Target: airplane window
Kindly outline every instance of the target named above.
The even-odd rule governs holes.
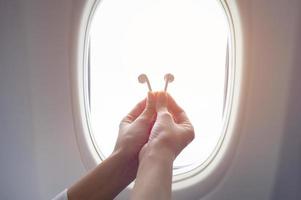
[[[185,110],[193,123],[195,130],[195,140],[179,155],[174,164],[174,174],[180,174],[202,164],[212,153],[223,136],[222,127],[224,120],[223,114],[226,97],[229,65],[227,61],[228,55],[229,25],[225,12],[219,1],[205,0],[188,0],[184,1],[176,0],[103,0],[98,4],[91,22],[89,36],[89,55],[87,84],[89,89],[88,93],[91,131],[95,145],[100,156],[105,159],[112,152],[118,132],[118,126],[120,121],[136,103],[145,97],[147,93],[147,87],[138,83],[137,76],[142,73],[147,74],[151,82],[153,90],[164,90],[164,75],[171,72],[176,79],[168,86],[168,91]]]

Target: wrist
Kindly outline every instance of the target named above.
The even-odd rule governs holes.
[[[114,151],[109,157],[109,158],[105,160],[111,160],[111,164],[114,159],[116,164],[116,169],[112,170],[119,174],[118,177],[119,175],[120,180],[123,180],[127,182],[129,181],[130,182],[135,179],[136,174],[138,169],[138,159],[137,155],[136,157],[131,156],[128,152],[122,149],[121,149]]]
[[[118,159],[125,163],[136,163],[138,160],[138,155],[134,154],[133,153],[126,150],[127,149],[118,148],[120,149],[115,149],[109,157],[118,157]]]
[[[139,156],[139,162],[141,162],[146,159],[156,160],[157,161],[162,161],[173,162],[176,156],[174,152],[170,149],[166,147],[158,142],[154,142],[152,141],[148,143],[141,149]]]

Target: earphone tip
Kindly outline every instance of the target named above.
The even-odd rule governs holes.
[[[168,80],[169,82],[173,82],[174,81],[174,77],[173,74],[169,73],[164,76],[165,81]]]
[[[147,78],[146,74],[140,74],[138,77],[138,81],[141,83],[145,83],[147,79]]]

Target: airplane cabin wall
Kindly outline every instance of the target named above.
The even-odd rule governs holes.
[[[231,166],[220,183],[205,199],[242,199],[246,200],[261,199],[281,200],[285,199],[294,200],[301,199],[301,127],[301,59],[300,55],[301,49],[300,45],[301,25],[301,1],[295,0],[241,1],[237,0],[237,5],[240,11],[244,36],[244,66],[247,71],[247,90],[243,123],[238,147]]]
[[[70,50],[73,33],[71,27],[72,17],[76,14],[78,1],[73,0],[0,0],[0,161],[0,199],[49,199],[85,174],[86,170],[81,160],[76,141],[72,114],[70,70]],[[301,108],[300,104],[301,100],[301,58],[300,54],[301,50],[301,1],[297,0],[255,0],[251,1],[229,0],[229,6],[238,9],[242,24],[243,65],[246,75],[246,97],[243,103],[243,116],[238,145],[230,165],[222,179],[212,191],[201,198],[197,192],[192,195],[194,199],[215,200],[215,199],[248,200],[256,199],[260,200],[301,199]]]
[[[50,0],[26,0],[0,1],[0,77],[0,122],[1,142],[0,149],[1,161],[0,199],[49,199],[75,181],[86,172],[81,161],[76,143],[72,118],[69,63],[69,52],[70,22],[72,7],[72,1]]]

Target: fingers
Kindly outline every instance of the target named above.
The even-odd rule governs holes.
[[[180,134],[179,133],[179,137],[180,137],[184,147],[186,146],[194,139],[195,135],[193,127],[191,126],[192,127],[188,127],[190,128],[185,130],[185,127],[182,132],[184,133]]]
[[[185,112],[175,101],[169,94],[167,94],[168,102],[168,106],[167,104],[168,110],[172,115],[176,123],[180,125],[178,127],[182,130],[179,132],[183,133],[178,135],[183,143],[183,148],[189,144],[194,138],[195,136],[194,129],[187,116]]]
[[[168,111],[167,106],[167,96],[166,92],[158,92],[157,95],[156,103],[157,119],[158,120],[162,122],[167,123],[173,121],[173,119],[171,115]]]
[[[183,110],[175,101],[170,94],[167,93],[168,107],[170,111],[171,112],[175,114],[183,112]]]
[[[157,113],[163,112],[167,112],[167,94],[164,92],[158,92],[157,94],[156,109]]]
[[[138,103],[126,116],[122,121],[122,122],[127,123],[131,123],[142,113],[146,106],[146,99],[144,99]]]
[[[172,115],[176,122],[177,123],[181,124],[182,123],[188,123],[186,122],[190,123],[190,122],[185,112],[175,101],[169,94],[167,94],[168,110]]]
[[[128,114],[122,121],[122,122],[127,123],[131,123],[136,120],[139,116],[141,116],[147,119],[152,119],[154,115],[155,111],[155,102],[156,102],[155,98],[155,94],[151,92],[149,92],[147,98],[139,102]]]
[[[141,117],[143,117],[147,119],[148,119],[152,120],[155,114],[156,108],[156,94],[152,92],[148,92],[148,96],[146,101],[146,105],[144,110],[141,115]]]
[[[138,103],[132,110],[122,121],[122,122],[131,123],[136,120],[139,116],[143,117],[145,119],[153,120],[154,117],[157,112],[159,117],[161,115],[164,113],[165,117],[166,116],[171,114],[176,123],[180,124],[185,123],[190,123],[190,122],[187,116],[184,111],[175,101],[170,95],[165,92],[159,92],[155,93],[153,92],[149,92],[147,98]]]

